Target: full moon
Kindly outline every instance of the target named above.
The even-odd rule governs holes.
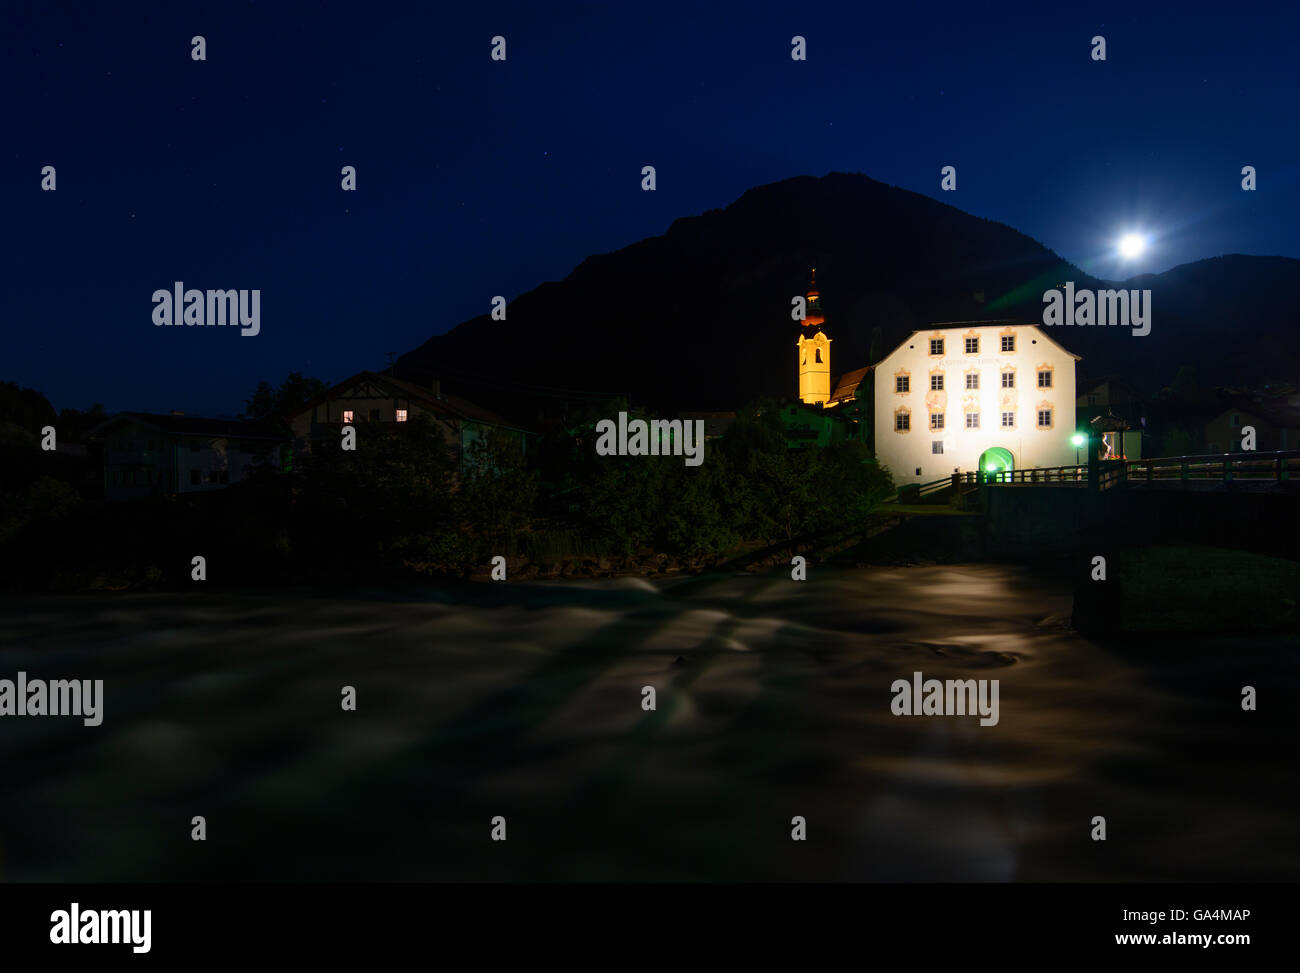
[[[1139,256],[1145,250],[1145,239],[1137,234],[1131,233],[1126,235],[1120,240],[1119,249],[1122,256],[1129,259]]]

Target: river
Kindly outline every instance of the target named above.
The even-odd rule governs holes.
[[[1229,646],[1221,656],[1153,661],[1073,634],[1069,587],[1025,569],[985,564],[822,570],[797,583],[785,574],[417,588],[0,599],[0,677],[104,679],[103,725],[56,717],[0,717],[0,879],[12,881],[265,880],[715,880],[1047,881],[1282,880],[1297,877],[1295,734],[1277,702],[1295,691],[1296,665],[1264,643]],[[919,670],[925,677],[999,680],[998,724],[981,727],[977,717],[894,716],[890,684]],[[1239,693],[1247,681],[1258,686],[1260,712],[1242,712]],[[190,840],[194,815],[206,819],[206,841]],[[341,709],[343,686],[356,688],[356,712]],[[793,817],[805,818],[807,841],[791,840]],[[1094,816],[1106,818],[1106,841],[1092,840]],[[494,817],[504,817],[506,841],[491,840]],[[655,687],[656,709],[642,709],[644,686]]]

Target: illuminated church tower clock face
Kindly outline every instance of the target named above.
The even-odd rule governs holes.
[[[797,344],[799,384],[799,400],[806,404],[821,404],[828,401],[830,394],[830,340],[822,329],[824,321],[819,292],[816,287],[814,267],[810,289],[806,294],[807,304],[806,315]]]

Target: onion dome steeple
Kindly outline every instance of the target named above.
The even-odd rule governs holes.
[[[809,328],[820,328],[824,323],[824,316],[820,299],[820,294],[817,288],[815,277],[816,269],[812,268],[810,288],[806,294],[807,304],[806,315],[803,325]]]

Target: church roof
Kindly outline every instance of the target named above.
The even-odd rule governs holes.
[[[829,401],[835,403],[843,399],[853,398],[859,386],[871,371],[873,366],[867,366],[844,373],[835,380]]]

